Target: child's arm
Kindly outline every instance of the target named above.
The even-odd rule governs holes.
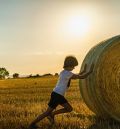
[[[82,73],[78,74],[72,74],[74,75],[70,78],[72,79],[85,79],[89,74],[93,72],[94,64],[92,64],[89,71],[85,73],[81,74]]]

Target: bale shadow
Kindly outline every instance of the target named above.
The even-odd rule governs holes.
[[[86,129],[120,129],[120,122],[117,121],[112,118],[107,119],[101,118],[96,116],[94,124],[93,124],[89,127]]]

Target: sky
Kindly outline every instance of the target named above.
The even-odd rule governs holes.
[[[79,64],[73,72],[79,72],[81,64],[85,56],[92,47],[102,41],[116,35],[119,35],[120,29],[120,0],[90,0],[86,1],[82,0],[24,0],[0,0],[0,67],[4,67],[8,70],[11,75],[14,73],[19,73],[20,75],[39,74],[53,73],[58,73],[62,70],[64,59],[67,55],[74,55],[78,60]]]

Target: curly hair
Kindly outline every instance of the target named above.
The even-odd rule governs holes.
[[[65,57],[63,68],[69,67],[73,67],[78,65],[78,62],[75,56],[66,56],[66,59]]]

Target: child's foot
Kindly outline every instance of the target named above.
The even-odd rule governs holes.
[[[35,124],[30,124],[29,127],[29,129],[36,129],[40,127]]]
[[[51,124],[54,124],[55,120],[54,122],[54,115],[52,115],[52,113],[48,116],[47,117]]]

